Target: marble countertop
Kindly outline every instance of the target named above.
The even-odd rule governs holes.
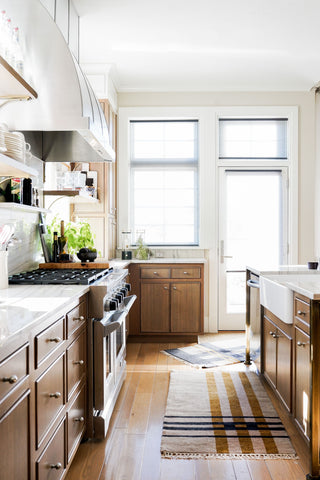
[[[313,270],[309,270],[307,265],[266,265],[260,264],[262,265],[255,265],[254,267],[250,266],[246,266],[246,268],[256,275],[272,275],[279,274],[277,275],[293,273],[300,274],[298,273],[316,272]]]
[[[0,289],[0,345],[18,332],[38,321],[45,319],[47,316],[52,315],[59,311],[63,308],[68,309],[71,302],[89,291],[90,287],[85,285],[11,285],[6,289]]]
[[[134,258],[135,259],[127,260],[116,259],[109,261],[110,267],[117,268],[125,268],[132,263],[155,264],[155,263],[160,264],[180,264],[178,263],[186,264],[191,263],[189,264],[206,263],[207,261],[204,257],[195,258],[194,257],[180,258],[152,257],[148,260],[142,260]]]

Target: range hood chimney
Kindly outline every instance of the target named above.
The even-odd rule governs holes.
[[[108,130],[104,115],[97,99],[89,83],[65,41],[61,32],[55,23],[39,0],[0,0],[1,7],[19,28],[22,38],[25,42],[25,77],[38,93],[38,98],[28,102],[11,103],[4,108],[0,110],[0,122],[6,123],[11,130],[23,131],[34,152],[45,161],[80,162],[114,161],[115,153],[110,144]]]

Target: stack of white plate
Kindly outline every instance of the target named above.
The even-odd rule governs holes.
[[[3,153],[7,151],[6,145],[5,142],[5,132],[8,132],[8,128],[6,124],[0,124],[0,152]]]
[[[6,150],[5,154],[10,157],[22,162],[25,162],[26,156],[30,156],[30,144],[26,143],[24,135],[20,132],[4,132]]]

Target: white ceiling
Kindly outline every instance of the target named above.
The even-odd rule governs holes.
[[[320,79],[320,0],[123,0],[73,0],[80,17],[80,63],[99,63],[112,65],[113,78],[118,91],[299,91],[309,91]]]

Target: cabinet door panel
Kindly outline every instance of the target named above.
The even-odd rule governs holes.
[[[173,283],[171,286],[171,331],[182,333],[199,332],[201,329],[201,285],[198,281],[197,283]]]
[[[13,479],[19,479],[30,480],[29,462],[30,448],[29,423],[29,410],[30,392],[24,394],[0,420],[0,447],[1,451],[0,464],[1,473],[0,478]]]
[[[81,380],[86,371],[86,359],[85,336],[85,332],[82,332],[80,336],[73,342],[67,350],[67,397],[69,401],[74,390]]]
[[[64,355],[56,360],[36,382],[36,404],[37,446],[39,446],[50,426],[54,421],[63,407],[64,403]]]
[[[269,321],[265,316],[264,319],[264,373],[265,375],[273,385],[276,389],[276,363],[277,347],[276,338],[274,338],[272,334],[276,334],[277,330],[275,325]]]
[[[170,327],[169,310],[170,292],[168,283],[143,283],[141,286],[141,332],[170,332]]]
[[[295,406],[295,417],[297,422],[305,435],[310,439],[310,362],[310,340],[308,335],[296,328],[295,331],[295,362],[296,366],[295,379],[295,397],[296,401]]]
[[[292,346],[292,340],[282,332],[278,330],[278,347],[277,370],[277,389],[288,408],[291,412],[291,381],[292,377],[291,366],[292,362],[291,358]]]

